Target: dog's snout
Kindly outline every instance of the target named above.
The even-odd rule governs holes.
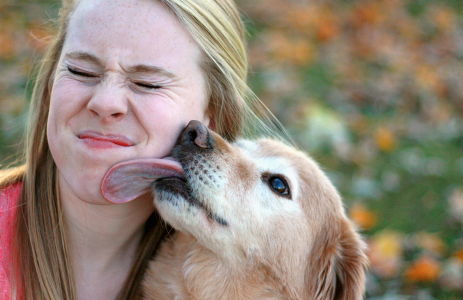
[[[195,145],[201,148],[208,149],[212,149],[212,142],[211,137],[208,130],[206,126],[200,122],[192,119],[183,131],[180,136],[178,143],[180,145]]]

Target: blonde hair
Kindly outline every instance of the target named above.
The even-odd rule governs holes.
[[[25,150],[25,165],[0,179],[0,188],[17,181],[23,182],[18,211],[15,218],[12,269],[12,284],[14,295],[24,295],[25,299],[75,299],[76,294],[71,263],[67,246],[66,224],[63,220],[56,177],[57,171],[47,143],[46,130],[53,74],[62,51],[70,18],[78,0],[63,0],[58,21],[58,33],[50,44],[40,67],[31,102],[29,125]],[[257,120],[249,101],[259,104],[246,85],[246,78],[248,66],[244,38],[245,32],[235,3],[231,0],[160,0],[170,8],[193,37],[204,53],[202,68],[207,80],[210,97],[209,110],[212,120],[212,127],[220,134],[231,141],[241,134],[247,119]],[[117,299],[137,299],[141,297],[139,282],[146,268],[147,261],[154,255],[158,245],[165,236],[167,230],[154,213],[145,226],[145,232],[138,250],[131,272]]]
[[[262,102],[254,94],[247,85],[248,61],[246,52],[245,31],[236,6],[233,0],[160,0],[168,6],[183,24],[193,37],[203,52],[203,61],[201,66],[206,77],[210,94],[209,105],[209,111],[212,117],[212,128],[227,140],[232,141],[239,136],[248,136],[263,135],[281,140],[295,146],[293,142],[281,124]]]

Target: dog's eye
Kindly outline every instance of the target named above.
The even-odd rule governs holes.
[[[273,191],[279,195],[283,196],[287,198],[290,198],[290,189],[288,184],[285,179],[281,176],[277,175],[265,175],[264,174],[263,179],[269,186],[272,190]]]
[[[269,183],[273,189],[274,190],[279,193],[282,194],[288,194],[288,188],[285,183],[281,178],[275,177],[269,179]]]

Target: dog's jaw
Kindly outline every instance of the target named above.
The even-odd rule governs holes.
[[[242,251],[233,248],[233,225],[227,217],[226,211],[230,209],[227,202],[217,200],[226,197],[224,187],[228,186],[228,178],[223,175],[224,170],[220,165],[224,163],[215,161],[214,154],[203,151],[181,151],[174,149],[174,157],[181,163],[184,170],[185,181],[181,182],[174,178],[168,178],[155,182],[153,186],[156,192],[155,205],[162,218],[176,229],[185,234],[194,236],[200,243],[219,255],[225,260],[242,256]]]
[[[177,208],[183,207],[182,203],[187,204],[190,209],[187,209],[187,212],[191,212],[191,208],[197,208],[204,211],[207,217],[211,222],[215,222],[222,226],[228,226],[227,221],[212,211],[208,202],[204,202],[197,197],[190,186],[191,180],[188,181],[174,177],[171,177],[156,181],[153,185],[157,193],[156,202],[169,202],[168,208],[173,206]],[[181,212],[181,218],[186,213],[181,209],[176,212]]]

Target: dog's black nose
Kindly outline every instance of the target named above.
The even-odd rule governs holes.
[[[177,143],[180,145],[195,145],[201,148],[208,149],[212,149],[212,144],[211,137],[207,128],[207,127],[200,122],[193,119],[182,132]]]

